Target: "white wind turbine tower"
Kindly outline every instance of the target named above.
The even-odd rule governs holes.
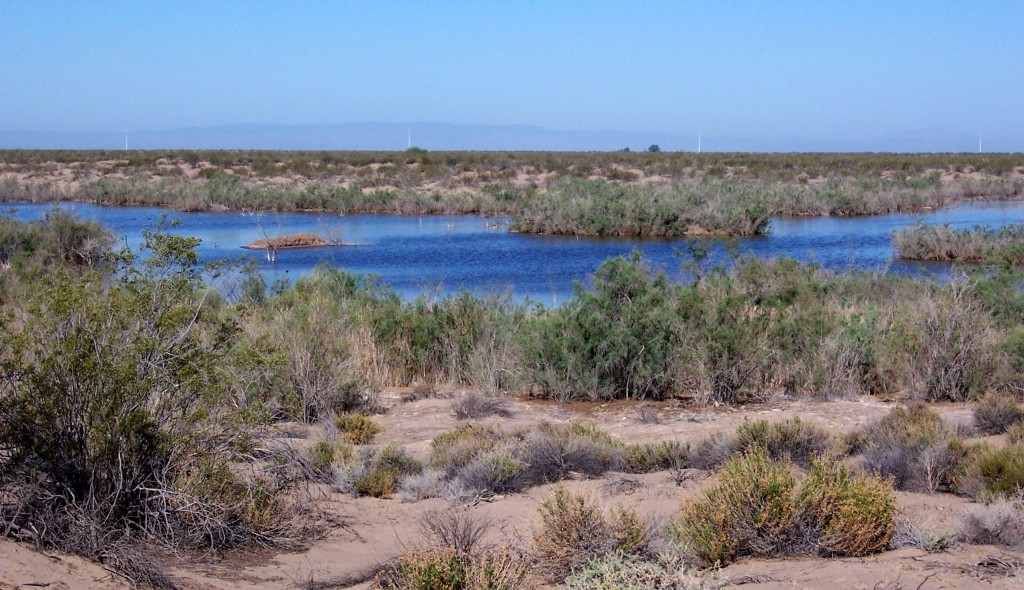
[[[701,141],[702,139],[701,129],[699,127],[698,132],[698,140],[697,153],[701,153],[702,149]]]
[[[124,133],[124,150],[128,152],[128,130],[126,129]]]

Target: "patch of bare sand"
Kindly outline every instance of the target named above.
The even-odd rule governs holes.
[[[205,554],[166,564],[170,574],[186,589],[244,590],[254,588],[293,589],[310,583],[337,583],[378,566],[423,541],[417,525],[426,513],[449,508],[448,501],[437,499],[414,502],[351,497],[319,486],[311,496],[318,498],[331,526],[322,538],[309,540],[309,548],[303,551]],[[893,404],[872,399],[818,402],[780,398],[738,407],[703,407],[674,402],[579,402],[570,404],[521,398],[509,398],[510,419],[492,418],[485,421],[507,429],[530,428],[543,421],[561,423],[577,420],[596,424],[620,440],[631,443],[675,439],[694,442],[714,432],[731,432],[746,420],[782,420],[796,415],[837,434],[856,429],[887,413]],[[913,588],[949,588],[1009,588],[1021,586],[998,563],[1011,564],[1024,560],[1024,554],[999,548],[957,545],[936,555],[916,550],[893,551],[861,559],[806,558],[771,560],[745,560],[725,568],[721,575],[746,588]],[[681,503],[702,491],[715,480],[703,472],[690,470],[679,473],[663,472],[639,475],[610,473],[596,480],[574,479],[563,483],[568,489],[593,495],[610,507],[620,503],[663,523],[676,514]],[[428,458],[431,438],[460,424],[452,415],[452,402],[467,392],[453,389],[435,397],[404,403],[399,399],[410,390],[394,390],[382,396],[389,412],[376,418],[385,428],[375,443],[401,443],[420,459]],[[547,485],[457,508],[492,522],[488,541],[528,548],[541,501],[551,495],[553,486]],[[972,502],[955,496],[899,493],[897,501],[902,511],[927,530],[940,534],[953,532]],[[937,404],[932,406],[949,421],[964,421],[970,417],[969,405]],[[320,428],[295,425],[285,430],[305,438],[290,441],[298,445],[310,444],[321,432]],[[72,588],[89,587],[94,575],[78,569]],[[41,568],[48,558],[21,546],[14,546],[39,558]],[[0,554],[0,571],[6,571],[9,558]],[[367,588],[366,582],[349,587]]]
[[[53,552],[40,552],[29,546],[0,538],[0,590],[9,590],[35,588],[45,588],[49,590],[129,590],[132,586],[120,578],[113,575],[98,565],[78,557],[65,555]]]

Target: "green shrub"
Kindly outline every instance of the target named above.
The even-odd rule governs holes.
[[[636,254],[632,259],[616,258],[604,262],[594,275],[592,291],[577,286],[574,298],[564,306],[534,321],[530,332],[523,338],[524,356],[529,380],[539,385],[546,395],[564,400],[581,398],[598,399],[661,399],[670,393],[676,381],[676,366],[679,359],[677,323],[671,309],[669,283],[662,272],[654,276]]]
[[[539,526],[534,530],[534,555],[538,563],[539,570],[553,580],[561,580],[591,559],[616,552],[628,555],[643,555],[649,552],[650,539],[647,522],[633,512],[622,507],[607,512],[591,498],[569,492],[562,487],[557,487],[552,497],[544,500],[539,508],[540,518]]]
[[[383,432],[383,426],[371,419],[361,415],[355,414],[349,414],[338,417],[335,421],[335,425],[339,431],[341,438],[347,442],[357,445],[362,445],[371,443],[378,433]]]
[[[336,461],[336,457],[339,451],[339,445],[332,441],[325,440],[316,442],[309,452],[308,458],[311,468],[316,472],[323,474],[329,474]]]
[[[991,445],[983,444],[971,448],[968,462],[958,483],[958,491],[983,499],[998,497],[1010,497],[1024,489],[1024,446],[1013,444],[1002,447],[992,447]]]
[[[791,542],[790,527],[794,512],[794,492],[796,480],[787,464],[771,460],[764,449],[757,447],[727,462],[720,471],[718,484],[706,493],[704,498],[685,504],[678,518],[672,524],[671,533],[699,559],[708,565],[729,563],[737,557],[745,555],[773,555],[784,551]]]
[[[681,443],[675,440],[667,440],[662,442],[630,445],[626,447],[622,460],[624,469],[632,473],[641,473],[671,469],[682,469],[688,465],[690,457],[690,447],[688,443]]]
[[[354,487],[359,494],[382,498],[390,498],[403,476],[420,472],[422,467],[415,459],[411,458],[403,448],[397,445],[389,445],[379,449],[367,449],[362,455],[363,467],[354,479]]]

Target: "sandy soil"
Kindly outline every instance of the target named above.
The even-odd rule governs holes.
[[[446,501],[434,499],[412,503],[336,494],[323,485],[312,491],[330,523],[324,537],[309,540],[308,549],[296,552],[255,552],[182,556],[166,563],[169,572],[184,588],[236,590],[255,588],[279,589],[307,587],[312,580],[324,588],[367,588],[367,584],[343,585],[345,578],[369,570],[422,541],[416,525],[425,513],[450,507]],[[957,545],[938,553],[905,549],[860,559],[827,559],[743,560],[717,573],[725,587],[762,588],[1021,588],[1024,582],[1019,576],[1024,553],[1000,547]],[[591,421],[625,442],[644,442],[672,438],[695,441],[717,431],[731,432],[745,420],[782,419],[796,415],[836,433],[846,432],[885,414],[893,405],[872,399],[829,402],[779,399],[737,408],[693,407],[674,402],[654,403],[625,402],[564,404],[547,401],[510,399],[511,418],[490,420],[506,428],[525,428],[541,422]],[[662,522],[676,513],[681,502],[701,492],[710,482],[707,472],[688,470],[678,474],[666,472],[638,475],[611,473],[600,479],[565,481],[569,489],[591,494],[608,505],[623,504]],[[120,588],[125,586],[101,568],[77,558],[44,555],[10,541],[0,541],[0,589],[21,588],[27,583],[49,583],[51,588]],[[428,456],[430,438],[459,424],[451,414],[452,398],[434,397],[402,404],[396,391],[386,396],[389,412],[376,418],[386,427],[376,442],[399,442],[420,458]],[[552,494],[552,486],[542,486],[517,494],[501,496],[458,508],[491,521],[490,541],[528,548],[540,501]],[[973,505],[969,500],[945,494],[934,495],[898,493],[900,509],[919,525],[942,534],[954,532],[962,515]],[[940,403],[934,407],[949,421],[965,421],[971,416],[968,406]],[[296,444],[308,444],[319,435],[319,428],[291,425],[288,432],[310,437],[292,440]],[[657,413],[658,423],[640,423],[642,407]]]

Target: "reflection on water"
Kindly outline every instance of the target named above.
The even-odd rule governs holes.
[[[107,207],[79,204],[61,204],[82,218],[98,221],[116,231],[122,241],[135,248],[141,240],[141,232],[165,214],[182,222],[172,232],[202,239],[198,253],[203,261],[246,258],[256,260],[269,279],[293,279],[322,262],[354,273],[379,274],[386,283],[407,298],[425,292],[454,292],[464,288],[478,292],[503,292],[510,288],[516,299],[529,298],[545,304],[562,302],[571,295],[575,281],[585,281],[605,259],[639,250],[651,264],[674,274],[685,259],[679,253],[687,248],[688,240],[597,239],[510,234],[504,221],[471,216],[432,216],[414,217],[296,213],[278,214],[212,213],[180,213],[152,207]],[[814,261],[828,268],[887,268],[892,272],[948,272],[948,265],[910,263],[892,260],[891,231],[920,221],[964,227],[1024,223],[1024,203],[988,203],[963,205],[925,214],[846,218],[774,219],[768,235],[735,241],[738,251],[766,257],[784,256]],[[280,251],[274,264],[267,262],[262,252],[245,251],[240,247],[257,239],[310,231],[331,239],[364,244],[352,247]],[[18,219],[35,219],[53,205],[9,203]],[[723,241],[709,241],[712,260],[727,257]]]

